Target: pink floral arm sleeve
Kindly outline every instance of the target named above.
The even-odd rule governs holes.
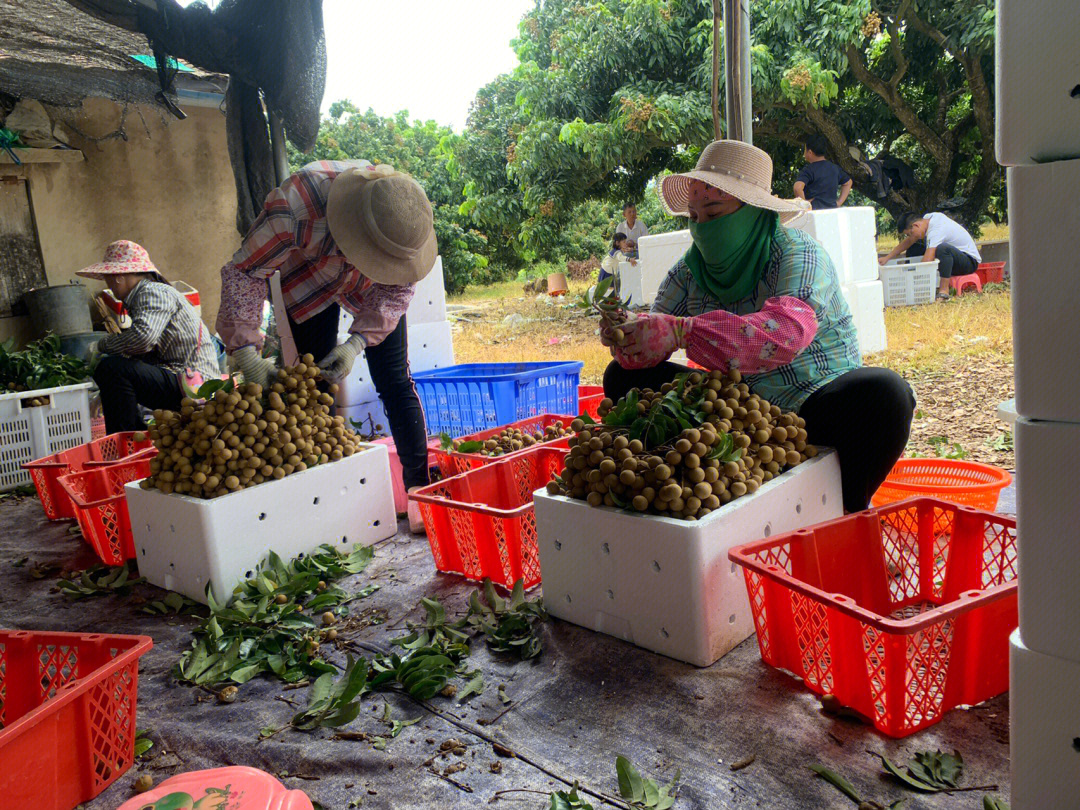
[[[263,313],[263,306],[268,294],[268,284],[265,278],[250,276],[239,269],[231,261],[221,268],[221,300],[215,327],[229,354],[245,346],[251,345],[261,350],[263,342],[263,336],[260,330]]]
[[[734,368],[747,375],[772,370],[788,364],[813,341],[817,330],[816,316],[810,305],[798,298],[784,296],[768,299],[760,311],[742,316],[719,310],[686,319],[686,350],[689,359],[709,369],[725,371]]]
[[[356,296],[347,296],[344,302],[347,309],[351,311],[354,319],[349,334],[359,334],[368,347],[377,345],[396,329],[401,318],[407,310],[415,292],[415,285],[388,285],[373,283]]]

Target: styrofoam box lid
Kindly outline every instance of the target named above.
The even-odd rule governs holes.
[[[689,230],[685,229],[683,230],[644,236],[638,242],[639,254],[642,248],[648,248],[672,245],[686,244],[692,241]]]

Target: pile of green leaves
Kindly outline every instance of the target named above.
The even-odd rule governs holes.
[[[85,382],[92,375],[89,367],[82,359],[62,353],[59,336],[49,335],[39,340],[29,343],[23,351],[16,351],[14,339],[0,345],[0,392],[35,390]]]
[[[360,708],[358,697],[363,694],[367,685],[367,663],[361,658],[358,662],[349,655],[345,671],[337,681],[329,671],[319,676],[311,687],[308,708],[292,717],[291,725],[300,730],[310,731],[320,726],[336,728],[347,724],[358,716]]]
[[[93,597],[113,595],[126,596],[130,594],[132,586],[146,582],[142,577],[133,577],[133,568],[129,562],[121,566],[113,567],[98,564],[80,572],[73,572],[72,579],[60,579],[57,584],[58,589],[68,598],[75,600]]]
[[[371,586],[352,596],[329,584],[333,580],[364,571],[374,554],[370,547],[356,546],[350,554],[343,554],[330,545],[322,545],[319,552],[285,563],[273,552],[254,576],[238,586],[227,604],[217,603],[208,587],[207,594],[211,614],[195,632],[196,640],[191,648],[182,655],[176,671],[177,677],[184,682],[207,685],[230,681],[241,684],[262,673],[271,673],[289,683],[338,671],[335,667],[318,656],[318,629],[311,614],[335,608],[340,612],[347,601],[369,595],[375,588]]]
[[[423,648],[434,648],[456,662],[469,655],[470,635],[462,630],[466,625],[465,619],[452,623],[447,621],[445,609],[437,599],[424,597],[421,601],[427,615],[423,624],[409,624],[409,633],[405,636],[393,639],[390,643],[404,649],[407,654]]]
[[[677,770],[672,782],[666,786],[660,786],[655,780],[642,777],[635,767],[626,757],[617,756],[616,765],[620,795],[633,808],[655,808],[655,810],[668,810],[674,803],[681,772]]]
[[[677,771],[671,783],[662,787],[656,780],[642,777],[634,765],[625,756],[617,756],[616,761],[616,771],[620,796],[628,806],[637,810],[667,810],[673,806],[676,800],[678,782],[682,772]],[[593,810],[593,805],[579,795],[580,786],[576,781],[569,791],[555,791],[550,794],[549,810]]]
[[[373,691],[382,688],[398,687],[411,696],[419,700],[429,700],[442,691],[457,674],[457,664],[436,647],[424,647],[412,651],[403,656],[395,654],[377,656],[372,662],[370,686]]]
[[[482,634],[493,651],[512,653],[522,660],[528,660],[539,656],[542,651],[542,642],[535,630],[537,623],[546,620],[548,616],[541,597],[531,602],[525,599],[523,583],[520,579],[515,583],[510,599],[506,600],[498,596],[490,580],[485,579],[482,592],[476,591],[471,595],[469,612],[465,620],[468,627]]]

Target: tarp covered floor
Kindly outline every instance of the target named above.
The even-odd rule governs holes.
[[[260,743],[260,728],[282,726],[307,703],[307,689],[283,690],[281,682],[262,677],[242,686],[236,703],[221,706],[207,691],[178,684],[171,673],[181,651],[191,643],[196,618],[147,616],[127,600],[111,596],[72,602],[54,590],[56,578],[33,580],[21,558],[78,569],[94,563],[93,554],[66,522],[49,524],[34,497],[0,502],[0,625],[4,628],[149,635],[155,643],[140,665],[138,724],[156,743],[147,758],[86,806],[87,810],[113,809],[132,796],[134,778],[145,771],[157,782],[182,771],[245,764],[274,773],[327,808],[471,808],[492,805],[509,809],[549,807],[546,796],[519,790],[550,792],[579,780],[596,808],[619,806],[600,797],[619,795],[614,765],[617,754],[627,755],[644,774],[668,781],[680,768],[682,785],[675,808],[773,808],[780,810],[855,807],[806,767],[818,762],[846,776],[865,797],[885,805],[906,795],[908,810],[981,808],[983,793],[912,795],[884,777],[874,751],[903,763],[919,750],[962,751],[967,785],[998,785],[997,795],[1008,798],[1008,697],[1003,696],[971,709],[951,711],[939,724],[902,741],[889,740],[866,725],[823,715],[816,697],[794,679],[763,664],[753,636],[710,668],[699,669],[557,620],[543,626],[544,653],[534,663],[514,663],[474,640],[470,665],[484,670],[486,691],[463,705],[442,696],[424,705],[397,694],[381,693],[365,698],[365,709],[347,730],[383,734],[384,700],[396,719],[424,718],[377,751],[369,741],[336,741],[331,729],[308,733],[286,730]],[[388,640],[404,634],[406,621],[422,619],[421,596],[438,596],[451,615],[462,613],[474,584],[435,572],[426,540],[403,533],[378,545],[369,569],[340,583],[349,591],[377,582],[381,589],[352,605],[353,615],[385,615],[385,622],[342,634],[360,654],[389,649]],[[464,743],[465,754],[440,756],[439,747],[448,739]],[[152,601],[165,593],[150,586],[138,586],[133,593]],[[515,752],[514,759],[495,755],[493,741]],[[998,508],[1014,511],[1011,487]],[[440,774],[459,761],[467,766],[444,779]],[[729,765],[751,757],[754,763],[733,773]],[[331,649],[327,658],[343,665],[345,652]],[[504,705],[497,692],[501,683],[510,702]]]

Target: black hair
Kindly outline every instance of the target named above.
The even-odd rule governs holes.
[[[612,243],[612,250],[618,250],[618,243],[627,240],[627,235],[621,232],[617,232],[614,236]]]
[[[910,211],[908,211],[901,214],[896,221],[897,233],[904,234],[912,224],[922,218],[920,214]]]
[[[805,147],[817,155],[823,157],[827,156],[828,144],[824,136],[815,133],[807,136],[804,140]]]
[[[636,209],[636,203],[632,201],[628,201],[624,203],[622,210],[625,212],[626,209],[631,207]]]

